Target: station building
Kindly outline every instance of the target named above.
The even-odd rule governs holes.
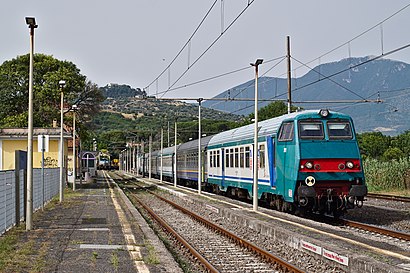
[[[41,148],[37,146],[39,145],[38,136],[44,135],[45,146],[46,150],[44,153],[44,162],[45,168],[56,168],[60,167],[60,135],[61,129],[56,127],[54,128],[33,128],[33,168],[41,168],[42,155]],[[0,129],[0,171],[5,170],[14,170],[15,166],[15,151],[20,150],[27,151],[28,139],[27,141],[28,132],[28,128],[6,128],[4,129]],[[68,170],[72,169],[72,135],[68,132],[64,131],[63,135],[64,147],[64,166],[68,166]],[[71,147],[69,147],[69,139],[70,141]]]

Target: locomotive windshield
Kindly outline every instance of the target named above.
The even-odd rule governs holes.
[[[301,121],[299,124],[299,135],[301,139],[323,139],[324,137],[323,123],[319,121]]]
[[[350,124],[348,121],[341,121],[333,122],[333,121],[327,123],[329,139],[352,139],[352,132]]]

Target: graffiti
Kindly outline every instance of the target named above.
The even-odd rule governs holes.
[[[58,166],[58,160],[55,159],[50,157],[46,157],[44,160],[44,167],[51,168],[57,168]]]

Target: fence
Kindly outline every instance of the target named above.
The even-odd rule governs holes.
[[[25,203],[26,177],[25,170],[20,170],[17,174],[16,171],[0,171],[0,234],[2,234],[16,224],[16,219],[24,220],[26,201]],[[42,169],[33,169],[33,209],[36,210],[42,207],[46,203],[59,193],[59,168],[46,168],[44,171],[44,184],[43,182]]]

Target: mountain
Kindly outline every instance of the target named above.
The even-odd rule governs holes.
[[[384,133],[394,135],[410,129],[410,119],[408,118],[410,101],[410,65],[406,63],[387,59],[377,59],[369,56],[360,58],[349,58],[317,66],[301,77],[291,79],[292,89],[292,104],[305,109],[313,109],[326,108],[352,115],[357,132],[380,131]],[[287,100],[287,79],[271,77],[260,77],[258,83],[259,99],[270,99]],[[228,101],[205,101],[202,106],[236,114],[247,115],[253,112],[254,101]],[[254,79],[220,93],[216,98],[254,98]],[[351,102],[335,103],[335,101],[370,100],[377,100],[379,97],[382,103],[371,102],[365,103],[355,103]],[[268,104],[270,102],[259,102],[259,108]],[[309,101],[320,101],[325,103],[305,103]]]

